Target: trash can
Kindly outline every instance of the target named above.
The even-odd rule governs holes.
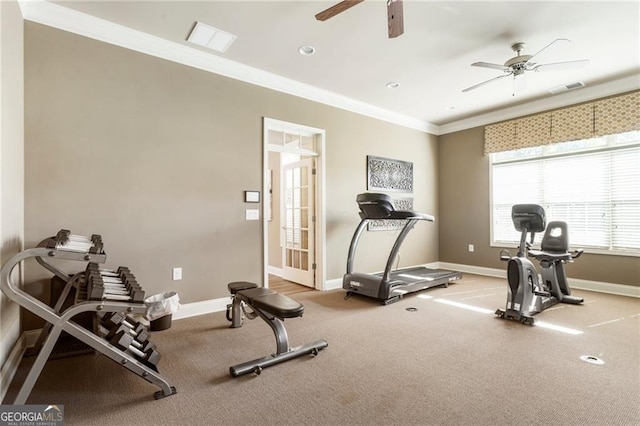
[[[179,308],[179,297],[177,292],[164,292],[166,293],[157,294],[146,298],[144,302],[147,307],[145,318],[150,321],[150,331],[158,331],[165,330],[171,327],[172,321],[172,314],[176,312]]]
[[[150,330],[153,331],[160,331],[165,330],[170,328],[172,323],[172,314],[170,314],[161,317],[157,319],[153,320],[150,321]]]

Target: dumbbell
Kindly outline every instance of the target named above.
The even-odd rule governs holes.
[[[116,335],[122,332],[132,336],[132,338],[142,343],[148,340],[150,335],[148,329],[145,325],[130,318],[123,313],[119,312],[114,313],[109,313],[102,317],[102,322],[103,326],[108,329],[107,339],[109,340]]]
[[[130,301],[136,303],[140,303],[144,302],[145,292],[137,282],[135,278],[126,267],[119,267],[117,272],[113,271],[99,270],[96,263],[89,263],[85,272],[85,277],[87,284],[87,298],[91,300],[100,300],[104,299]]]
[[[89,237],[73,234],[72,235],[70,230],[62,229],[56,234],[54,239],[48,242],[47,247],[57,249],[63,249],[71,251],[82,252],[96,254],[101,254],[103,249],[103,245],[101,236],[97,234],[94,234]]]
[[[127,290],[126,293],[119,293],[115,291],[110,292],[113,294],[117,294],[128,295],[130,300],[136,303],[142,303],[144,300],[145,292],[137,282],[134,276],[127,267],[120,266],[116,271],[103,270],[99,270],[105,287],[110,287],[110,290],[117,290],[122,291],[123,287]]]
[[[87,292],[87,298],[91,300],[101,300],[106,299],[128,301],[134,299],[133,302],[140,302],[144,300],[140,295],[141,290],[139,285],[132,279],[126,281],[126,285],[123,283],[105,282],[102,276],[96,272],[91,272],[85,275]],[[133,291],[135,298],[131,294]]]
[[[157,349],[155,344],[148,339],[142,342],[139,341],[126,330],[121,329],[111,337],[107,337],[110,343],[121,350],[128,350],[142,362],[156,369],[157,364],[159,361],[161,356]]]
[[[155,344],[149,338],[148,334],[145,335],[146,339],[143,341],[138,340],[138,337],[133,335],[125,330],[119,328],[119,331],[113,335],[109,334],[107,338],[111,344],[122,350],[126,349],[130,349],[132,347],[139,351],[144,352],[151,349],[155,350],[156,348]]]
[[[122,312],[107,312],[102,316],[101,320],[102,324],[105,328],[110,329],[118,325],[122,324],[126,325],[130,328],[137,332],[146,328],[145,325]]]

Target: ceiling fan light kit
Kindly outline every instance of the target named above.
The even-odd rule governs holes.
[[[497,80],[511,76],[518,79],[523,77],[527,71],[542,71],[563,70],[581,68],[589,64],[589,59],[543,64],[539,65],[532,61],[533,58],[557,42],[571,42],[567,39],[556,39],[544,47],[533,55],[522,55],[520,51],[524,50],[525,43],[521,42],[514,43],[510,48],[518,54],[516,56],[506,61],[503,65],[484,62],[474,62],[471,66],[502,70],[504,74],[482,82],[462,90],[462,92],[467,92],[475,89]]]

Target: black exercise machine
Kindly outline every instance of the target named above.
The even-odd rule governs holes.
[[[227,306],[227,318],[231,323],[232,328],[243,327],[243,315],[252,320],[259,316],[269,325],[275,334],[277,346],[276,353],[234,366],[230,367],[230,374],[235,377],[253,372],[259,375],[264,368],[308,354],[317,355],[319,351],[327,347],[328,343],[323,339],[300,347],[290,348],[287,334],[284,324],[285,318],[293,318],[302,316],[304,309],[303,305],[293,299],[263,287],[258,287],[256,283],[246,282],[233,282],[228,284],[228,288],[231,294],[232,303]]]
[[[566,222],[556,221],[550,221],[547,226],[544,207],[533,204],[520,204],[512,206],[512,219],[516,230],[522,233],[517,255],[513,258],[507,250],[501,250],[500,259],[507,262],[508,296],[505,310],[499,309],[495,312],[500,318],[516,320],[525,324],[534,325],[533,315],[558,303],[581,304],[583,299],[572,295],[566,276],[564,264],[582,256],[583,250],[568,251],[568,231]],[[536,232],[545,231],[541,244],[541,250],[531,250]],[[526,256],[532,257],[540,262],[542,282],[539,282],[538,274],[533,264]],[[526,241],[528,234],[531,234],[530,243]]]
[[[360,209],[361,220],[352,238],[348,254],[346,273],[343,278],[343,289],[347,290],[347,298],[352,294],[359,294],[377,299],[386,305],[400,300],[405,294],[419,291],[437,286],[447,287],[449,282],[460,279],[463,274],[459,272],[421,267],[415,267],[396,270],[392,270],[394,262],[402,244],[408,234],[419,221],[434,222],[433,216],[413,211],[395,210],[390,196],[379,193],[364,193],[357,195],[356,201]],[[387,261],[384,273],[374,274],[357,273],[353,272],[353,265],[357,243],[362,233],[371,220],[398,220],[406,222],[397,237]]]

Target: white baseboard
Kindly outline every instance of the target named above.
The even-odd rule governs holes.
[[[36,330],[30,330],[22,333],[14,345],[6,360],[0,372],[0,401],[4,400],[9,387],[13,379],[26,350],[30,347],[34,345],[42,329],[38,329]]]
[[[586,280],[581,279],[569,278],[571,288],[617,295],[640,298],[640,287],[636,287],[632,286],[613,283],[609,283]]]
[[[281,268],[274,267],[272,266],[268,266],[267,269],[268,273],[275,276],[282,277],[283,272]]]
[[[444,269],[479,275],[503,278],[507,278],[506,269],[499,269],[483,267],[476,266],[470,265],[459,264],[444,262],[438,262],[439,268]]]
[[[335,279],[327,280],[325,281],[323,290],[325,291],[337,289],[342,288],[343,280],[342,278],[337,278]]]
[[[186,304],[181,304],[179,310],[172,315],[172,320],[177,320],[210,313],[225,311],[227,305],[231,303],[231,297],[223,297],[225,298],[214,299]]]
[[[569,278],[569,283],[572,289],[577,289],[605,293],[624,296],[640,298],[640,287],[611,283],[586,280],[574,278]],[[506,278],[506,270],[458,264],[443,262],[439,262],[439,267],[443,269],[449,269],[479,275]]]
[[[571,288],[617,295],[640,298],[640,287],[619,284],[594,281],[573,278],[569,278]],[[426,264],[416,266],[423,266],[434,269],[444,269],[485,276],[502,278],[507,279],[506,269],[500,269],[444,262],[433,262]],[[325,282],[324,290],[330,290],[338,288],[342,288],[342,278],[330,280]]]
[[[0,401],[4,400],[7,392],[27,347],[25,333],[23,333],[17,341],[6,360],[0,372],[0,381],[1,385],[0,390]]]

